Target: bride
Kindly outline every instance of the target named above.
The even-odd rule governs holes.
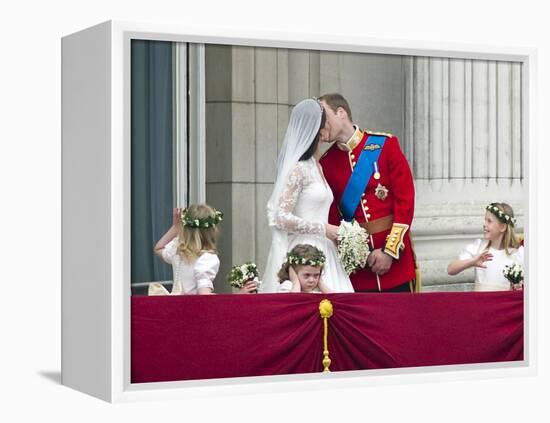
[[[279,284],[277,274],[289,250],[296,244],[310,244],[322,250],[326,257],[322,278],[326,286],[333,292],[354,292],[351,283],[340,262],[334,241],[337,235],[337,227],[328,223],[329,209],[333,200],[333,194],[324,177],[322,169],[315,156],[318,151],[320,140],[326,121],[324,109],[317,99],[306,99],[297,104],[292,111],[282,147],[277,162],[277,173],[273,192],[267,204],[267,212],[268,222],[272,230],[272,242],[263,278],[262,292],[277,292]]]

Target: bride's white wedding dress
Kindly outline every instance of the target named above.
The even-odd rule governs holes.
[[[307,160],[297,162],[289,173],[273,216],[276,230],[274,234],[274,239],[263,282],[263,292],[276,292],[279,283],[276,275],[281,266],[287,252],[297,244],[310,244],[322,250],[326,257],[322,278],[326,286],[333,292],[353,292],[353,288],[349,278],[343,268],[339,258],[335,244],[325,236],[325,226],[328,222],[329,209],[333,199],[333,194],[322,174],[322,169],[313,157]],[[287,236],[282,240],[277,240],[277,236],[281,238]]]

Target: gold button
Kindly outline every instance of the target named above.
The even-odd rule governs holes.
[[[367,211],[369,210],[369,207],[368,206],[364,206],[364,210]]]
[[[367,214],[366,217],[369,218],[371,217],[371,214]]]
[[[365,193],[362,193],[362,197],[365,197]]]
[[[355,155],[353,154],[350,155],[351,159],[355,159]]]
[[[352,165],[355,166],[356,164],[356,162],[354,161],[352,161]]]
[[[363,204],[366,204],[368,202],[366,201],[368,200],[364,199],[362,200]]]

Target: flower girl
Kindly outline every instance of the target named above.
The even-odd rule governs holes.
[[[280,284],[278,292],[282,293],[293,292],[318,293],[327,293],[331,290],[322,282],[321,275],[325,261],[325,256],[323,252],[314,246],[307,244],[297,244],[289,252],[277,275],[279,279]]]
[[[513,209],[507,203],[491,203],[486,208],[483,230],[483,239],[479,239],[466,246],[460,254],[458,258],[450,263],[447,270],[449,275],[455,275],[471,267],[475,267],[475,291],[484,291],[507,290],[511,288],[511,284],[506,275],[507,268],[514,266],[523,266],[524,254],[524,247],[520,243],[514,231],[515,220]]]
[[[154,253],[173,266],[173,287],[170,293],[159,283],[149,284],[149,295],[166,295],[213,294],[214,288],[213,281],[219,269],[220,263],[217,253],[216,246],[218,231],[217,226],[222,220],[224,214],[207,205],[192,205],[186,209],[174,208],[173,213],[173,223],[169,230],[164,234],[154,247]]]

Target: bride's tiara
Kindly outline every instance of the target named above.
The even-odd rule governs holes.
[[[311,98],[316,101],[320,108],[322,113],[324,113],[324,108],[321,102],[318,98],[314,96],[314,97]]]

